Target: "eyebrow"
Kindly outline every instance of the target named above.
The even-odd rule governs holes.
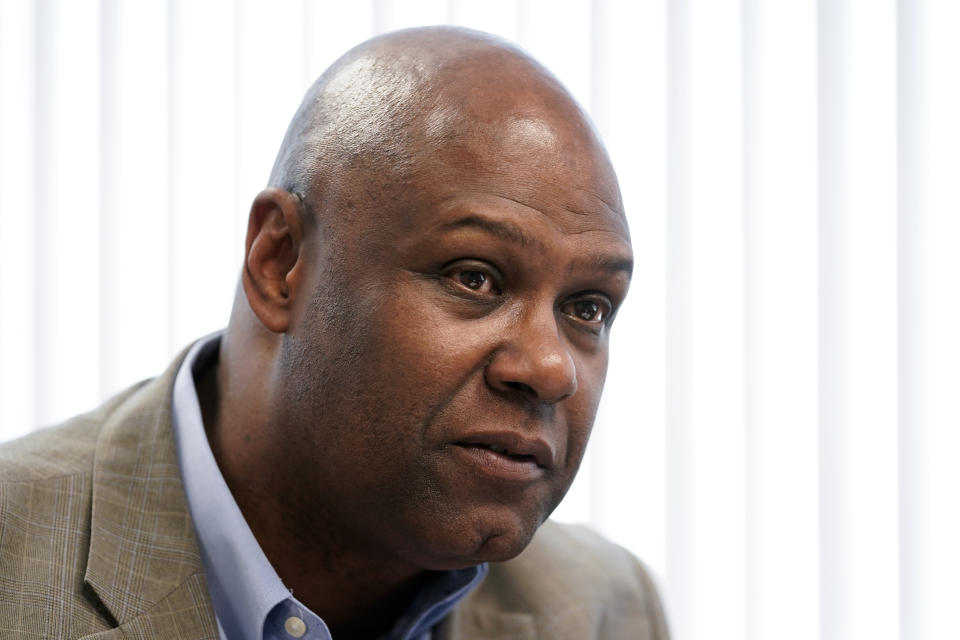
[[[470,214],[444,224],[439,229],[443,231],[471,228],[480,230],[523,247],[533,247],[541,251],[546,249],[539,239],[530,236],[519,226],[510,222],[494,220],[473,214]],[[574,271],[578,268],[585,267],[611,273],[625,273],[628,278],[632,276],[633,260],[614,255],[600,254],[591,254],[577,259],[567,266],[567,272]]]
[[[595,254],[575,261],[568,266],[567,271],[574,271],[581,266],[585,266],[612,274],[624,272],[628,278],[632,278],[632,273],[634,264],[632,259],[606,255],[602,254]]]
[[[475,215],[467,215],[456,220],[446,223],[439,228],[443,231],[467,228],[472,228],[481,230],[500,238],[514,243],[524,247],[533,247],[539,250],[544,250],[543,243],[525,233],[521,227],[509,222],[493,220]]]

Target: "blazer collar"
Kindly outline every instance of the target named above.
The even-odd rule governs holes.
[[[186,620],[197,633],[189,636],[217,638],[217,628],[207,589],[192,522],[183,490],[171,423],[172,383],[185,356],[185,350],[160,378],[142,384],[124,399],[105,422],[96,446],[92,480],[93,488],[90,543],[85,580],[120,626],[143,624],[142,616],[176,616],[178,630]]]

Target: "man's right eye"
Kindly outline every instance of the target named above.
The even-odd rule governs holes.
[[[488,275],[480,271],[470,270],[466,270],[458,273],[457,276],[459,281],[465,286],[473,290],[481,290],[488,284],[489,280]]]
[[[497,276],[489,269],[483,268],[478,264],[472,263],[468,264],[456,265],[446,271],[446,277],[450,279],[457,288],[466,289],[470,292],[482,295],[499,295],[501,291]]]

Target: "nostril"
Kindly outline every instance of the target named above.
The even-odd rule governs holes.
[[[512,390],[537,398],[537,394],[533,387],[525,383],[517,381],[505,381],[503,384]]]

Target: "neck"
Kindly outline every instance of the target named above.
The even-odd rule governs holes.
[[[210,446],[222,474],[245,519],[274,569],[296,598],[325,620],[336,638],[375,638],[390,628],[408,606],[427,573],[394,558],[386,557],[347,531],[340,531],[334,518],[328,518],[308,497],[317,493],[296,483],[296,474],[283,464],[288,453],[278,449],[270,435],[278,433],[282,426],[271,424],[268,399],[264,394],[263,368],[251,365],[248,357],[238,364],[228,332],[221,343],[219,364],[210,367],[196,380],[202,415]]]

